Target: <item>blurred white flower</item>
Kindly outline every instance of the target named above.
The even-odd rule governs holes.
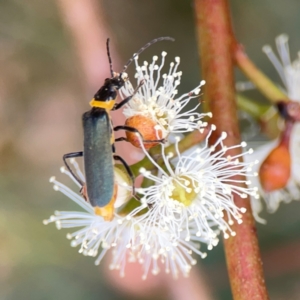
[[[288,41],[288,35],[283,34],[276,37],[276,43],[277,49],[279,56],[279,60],[278,58],[269,45],[264,45],[263,50],[273,64],[281,78],[284,84],[286,93],[291,100],[298,101],[300,102],[300,84],[299,86],[300,78],[300,55],[296,60],[292,61],[290,57]]]
[[[123,112],[128,119],[134,116],[143,116],[154,121],[155,129],[162,132],[161,138],[165,138],[171,133],[183,133],[197,129],[200,129],[207,124],[200,120],[206,115],[211,115],[211,113],[207,114],[202,114],[197,112],[199,104],[196,99],[194,104],[191,109],[187,106],[192,98],[199,98],[199,94],[201,90],[201,86],[205,85],[205,81],[201,81],[199,85],[190,92],[177,97],[178,92],[177,88],[181,80],[182,72],[177,70],[180,62],[180,58],[175,56],[175,62],[171,63],[168,73],[161,74],[165,61],[166,52],[162,52],[162,56],[160,65],[157,64],[158,57],[154,56],[151,64],[145,61],[141,67],[138,62],[138,57],[135,57],[136,71],[136,77],[138,84],[143,80],[144,84],[140,87],[135,95],[124,108]],[[128,79],[120,92],[123,99],[133,94],[134,88]]]
[[[233,194],[237,194],[244,198],[248,195],[257,196],[257,189],[246,187],[251,183],[241,178],[243,176],[251,176],[251,169],[255,163],[245,163],[240,160],[243,154],[232,156],[226,156],[226,151],[234,148],[245,147],[246,143],[230,147],[226,147],[223,143],[227,133],[223,133],[212,147],[207,144],[212,131],[216,129],[213,124],[204,144],[187,153],[181,154],[178,148],[178,139],[175,148],[177,157],[175,166],[171,160],[175,153],[165,153],[165,146],[162,146],[163,167],[161,167],[144,151],[149,158],[159,171],[157,176],[142,168],[140,171],[143,176],[153,181],[155,184],[139,191],[143,196],[142,201],[151,208],[147,217],[146,223],[159,223],[161,227],[175,235],[184,232],[186,241],[203,238],[208,245],[209,250],[218,243],[217,234],[222,231],[225,239],[236,234],[230,227],[235,221],[242,224],[242,214],[246,210],[235,205],[233,199]],[[253,153],[251,149],[246,153]]]
[[[300,57],[293,61],[291,60],[289,51],[288,36],[283,34],[276,38],[276,43],[279,59],[269,45],[264,46],[263,50],[271,61],[278,72],[284,85],[284,91],[290,99],[295,101],[300,102]],[[266,193],[260,186],[260,193],[266,202],[268,210],[271,212],[275,212],[281,202],[289,203],[292,200],[300,200],[300,171],[299,173],[300,165],[300,124],[295,124],[293,130],[290,142],[291,164],[291,176],[285,188]],[[275,146],[278,144],[278,140],[276,140],[257,148],[255,152],[256,158],[262,163]],[[252,208],[257,220],[262,221],[258,216],[262,209],[262,206],[257,199],[252,199]],[[259,182],[255,182],[255,185],[259,186]],[[259,169],[260,165],[256,167]]]

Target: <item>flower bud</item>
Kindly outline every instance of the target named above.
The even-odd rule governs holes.
[[[273,149],[264,161],[261,166],[259,172],[260,181],[263,188],[266,192],[271,192],[285,187],[290,177],[291,169],[291,158],[290,153],[288,147],[284,144],[280,144],[275,148]]]
[[[289,149],[290,138],[294,123],[293,121],[286,121],[285,128],[280,139],[279,145],[273,149],[264,161],[261,166],[259,171],[259,175],[262,187],[266,192],[270,192],[284,188],[286,186],[291,174],[291,155]]]
[[[123,165],[119,164],[114,165],[114,170],[115,182],[118,186],[117,196],[116,200],[114,204],[115,209],[119,208],[130,200],[132,196],[132,190],[127,188],[132,186],[132,181],[125,169]]]
[[[132,127],[138,130],[142,136],[143,140],[149,141],[162,139],[162,131],[158,129],[156,129],[157,123],[152,119],[143,115],[138,114],[131,117],[126,120],[125,125],[131,127]],[[126,136],[129,142],[136,147],[141,148],[140,143],[140,139],[136,134],[128,131],[126,131]],[[159,143],[157,142],[145,142],[144,145],[145,149],[149,149],[157,145]]]

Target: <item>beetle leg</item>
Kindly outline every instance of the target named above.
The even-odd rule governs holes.
[[[68,153],[63,155],[63,160],[66,167],[71,174],[74,178],[82,187],[84,186],[84,182],[79,178],[78,177],[72,170],[70,166],[67,161],[67,159],[78,157],[82,157],[83,155],[83,151],[79,151],[81,152],[76,152]]]
[[[122,125],[114,127],[114,131],[124,130],[130,132],[139,134],[139,135],[141,138],[143,143],[165,143],[165,139],[151,140],[144,140],[141,134],[137,128],[136,130],[136,128],[124,125]],[[121,141],[121,139],[116,139],[116,141]],[[123,140],[127,141],[125,137]]]
[[[125,167],[126,171],[131,179],[132,183],[132,193],[134,197],[136,196],[135,185],[134,186],[135,178],[129,166],[125,160],[121,157],[118,155],[113,155],[114,160],[120,161],[123,165]]]
[[[121,137],[116,139],[115,138],[115,142],[124,141],[128,142],[127,138],[123,137]]]

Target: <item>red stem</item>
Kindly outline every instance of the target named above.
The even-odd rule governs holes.
[[[294,127],[294,122],[292,121],[287,120],[285,126],[285,127],[282,133],[280,140],[280,144],[285,146],[288,150],[289,149],[290,141],[291,134]]]
[[[220,135],[222,131],[226,131],[228,135],[226,142],[228,146],[235,145],[240,143],[240,137],[235,100],[233,65],[233,59],[231,54],[233,49],[234,39],[232,32],[230,14],[227,0],[195,0],[195,7],[201,63],[202,63],[202,74],[207,83],[205,87],[204,96],[205,101],[210,110],[213,114],[213,122],[217,127],[211,142],[213,143]],[[244,215],[242,225],[235,224],[231,227],[236,233],[236,237],[231,237],[224,241],[226,257],[233,297],[236,300],[242,300],[268,299],[268,296],[264,281],[261,258],[256,234],[256,230],[249,199],[241,199],[238,195],[234,195],[235,204],[239,207],[244,207],[248,210]],[[241,151],[237,148],[228,151],[227,155],[238,155]],[[246,179],[237,176],[233,179],[240,180]]]

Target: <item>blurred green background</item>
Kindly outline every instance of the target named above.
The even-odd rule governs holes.
[[[95,91],[95,83],[88,82],[62,9],[63,1],[41,1],[1,0],[0,5],[0,139],[0,190],[1,194],[0,217],[0,299],[10,300],[23,299],[63,299],[67,300],[128,299],[108,284],[105,278],[108,271],[102,267],[95,267],[92,258],[87,258],[77,253],[77,249],[71,248],[65,236],[68,231],[57,231],[54,225],[43,226],[42,221],[55,211],[74,207],[64,196],[54,192],[48,181],[50,176],[59,174],[59,168],[62,164],[62,154],[82,149],[81,113],[88,109],[88,102]],[[192,1],[167,0],[163,1],[105,0],[92,3],[102,9],[99,18],[106,23],[107,34],[101,39],[105,51],[105,40],[108,35],[113,40],[114,56],[118,55],[122,64],[142,45],[156,37],[168,35],[177,39],[174,43],[160,43],[147,50],[142,56],[148,59],[165,49],[169,59],[180,55],[183,74],[181,91],[191,90],[202,79],[199,72]],[[279,83],[279,77],[261,49],[264,44],[269,43],[274,47],[274,38],[281,33],[286,33],[291,37],[290,48],[293,58],[300,48],[299,30],[300,26],[300,2],[296,0],[246,0],[242,1],[234,0],[231,4],[235,31],[238,39],[245,45],[248,55],[273,79]],[[298,256],[300,251],[300,202],[294,202],[288,205],[281,205],[279,211],[272,215],[263,214],[269,224],[257,226],[264,264],[267,285],[272,299],[300,299],[300,260]],[[199,264],[212,291],[215,299],[231,299],[222,245],[220,244]],[[99,52],[100,60],[94,67],[101,69],[104,75],[94,79],[100,87],[104,79],[109,73],[105,52]],[[237,81],[244,78],[237,72]],[[134,68],[128,68],[131,75]]]

